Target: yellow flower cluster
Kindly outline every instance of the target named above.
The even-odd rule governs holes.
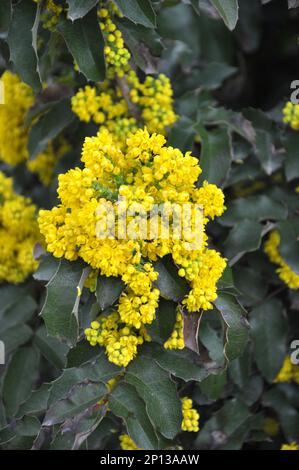
[[[182,398],[182,411],[183,415],[182,428],[183,431],[194,432],[198,432],[199,430],[199,420],[200,416],[196,409],[192,408],[193,406],[193,400],[187,397],[183,397],[185,398]]]
[[[297,365],[292,364],[289,356],[287,356],[281,369],[275,380],[276,383],[281,382],[287,382],[294,381],[299,384],[299,366]]]
[[[100,20],[100,25],[103,35],[106,44],[104,50],[105,57],[108,68],[107,70],[109,78],[113,78],[115,74],[120,77],[123,77],[125,72],[128,70],[128,63],[130,59],[131,55],[129,51],[125,46],[121,31],[117,29],[115,24],[111,18],[111,12],[106,8],[100,8],[98,12]]]
[[[111,132],[117,135],[119,142],[125,144],[124,136],[130,131],[136,131],[138,126],[136,119],[132,114],[126,101],[122,95],[122,91],[118,86],[112,87],[107,80],[105,82],[94,87],[87,85],[84,89],[80,89],[72,98],[72,110],[78,116],[81,121],[88,122],[92,120],[97,124],[104,126]],[[129,98],[140,114],[140,119],[147,128],[150,133],[160,133],[165,135],[168,128],[178,119],[173,109],[173,94],[170,82],[165,75],[161,74],[156,78],[148,76],[143,84],[132,69],[126,76],[127,81]]]
[[[0,159],[6,163],[12,165],[16,165],[24,161],[29,171],[36,173],[43,184],[48,185],[51,181],[55,165],[57,161],[69,148],[68,144],[62,139],[55,143],[50,142],[44,151],[39,154],[34,160],[29,160],[28,148],[27,150],[29,128],[25,126],[25,121],[28,110],[34,104],[34,97],[32,89],[27,85],[21,82],[20,77],[6,70],[2,76],[4,87],[5,104],[0,106]]]
[[[122,450],[141,450],[135,443],[129,435],[125,434],[124,434],[119,437],[120,441],[120,446]]]
[[[86,340],[93,346],[99,345],[105,347],[109,361],[121,367],[126,367],[137,354],[137,347],[149,338],[144,329],[141,327],[138,333],[135,329],[128,326],[123,326],[120,320],[120,316],[116,310],[111,313],[100,317],[91,323],[90,328],[85,329]]]
[[[288,451],[294,451],[299,450],[299,445],[295,442],[293,442],[289,444],[283,444],[281,448],[281,450]]]
[[[176,320],[173,331],[170,337],[164,344],[165,349],[183,349],[185,345],[184,342],[183,325],[183,321],[182,314],[179,309],[178,307],[177,310]]]
[[[299,105],[293,104],[290,100],[285,106],[283,109],[283,122],[289,124],[291,128],[295,130],[299,130]]]
[[[291,289],[299,289],[299,275],[292,271],[288,264],[284,261],[279,252],[280,238],[279,232],[275,230],[276,231],[272,231],[268,239],[265,244],[264,249],[269,258],[271,262],[276,264],[280,267],[276,271],[281,280]]]
[[[3,83],[5,103],[0,106],[0,158],[8,164],[15,165],[27,159],[28,157],[27,143],[28,137],[28,131],[24,124],[26,115],[29,109],[33,105],[34,99],[33,92],[29,86],[21,82],[18,76],[6,70],[1,77]]]
[[[44,28],[53,31],[59,20],[59,18],[61,14],[64,10],[65,9],[61,4],[57,4],[54,0],[46,0],[44,10],[41,16],[42,23]],[[36,3],[41,3],[41,0],[32,0]]]
[[[12,180],[0,172],[0,282],[4,281],[17,284],[24,281],[31,273],[35,271],[38,265],[37,261],[33,258],[33,247],[39,240],[39,232],[36,220],[36,208],[29,199],[14,193],[12,185]]]
[[[138,344],[149,339],[144,328],[154,320],[160,292],[154,285],[158,275],[151,263],[169,254],[181,268],[180,272],[190,281],[191,289],[184,302],[190,311],[212,308],[212,302],[217,297],[216,284],[225,266],[225,260],[215,251],[208,248],[204,229],[209,217],[222,214],[224,207],[223,193],[216,186],[206,183],[199,189],[195,184],[201,171],[197,159],[188,152],[184,155],[180,150],[165,146],[165,138],[161,135],[150,135],[145,128],[128,135],[125,146],[120,146],[117,139],[106,129],[101,129],[96,136],[85,138],[82,154],[83,169],[75,168],[60,176],[58,192],[62,204],[49,211],[40,210],[39,223],[41,232],[45,238],[48,250],[57,257],[71,260],[82,259],[95,270],[106,276],[120,276],[127,287],[119,298],[118,310],[100,318],[85,334],[92,345],[104,345],[110,361],[120,365],[127,365],[136,354]],[[174,216],[171,212],[172,204],[178,209],[185,203],[203,204],[203,222],[201,226],[203,242],[191,250],[194,235],[188,232],[180,238],[175,236]],[[166,238],[150,236],[149,227],[154,221],[160,232],[165,227],[162,213],[152,213],[153,208],[162,205],[169,213],[170,229]],[[177,345],[183,347],[178,332]],[[175,333],[168,343],[174,345]],[[124,214],[126,218],[125,228],[122,223]]]

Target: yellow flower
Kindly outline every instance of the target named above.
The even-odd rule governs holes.
[[[120,446],[122,450],[141,450],[135,443],[129,435],[125,434],[124,434],[119,437],[120,441]]]
[[[174,329],[170,337],[164,344],[165,349],[183,349],[185,345],[184,343],[183,324],[183,320],[182,315],[178,308],[177,307],[176,323],[175,321]]]
[[[299,105],[293,103],[289,101],[289,103],[288,101],[283,109],[283,113],[284,117],[283,118],[283,122],[289,124],[291,128],[295,130],[299,130]]]
[[[200,416],[196,409],[192,408],[193,406],[193,402],[190,398],[186,397],[182,398],[182,409],[183,417],[182,426],[181,426],[183,431],[194,432],[198,432],[199,430],[199,420]]]
[[[280,236],[278,231],[275,230],[271,232],[269,237],[264,246],[264,250],[268,256],[271,262],[276,264],[280,267],[276,271],[281,280],[291,289],[299,289],[299,275],[291,270],[291,269],[280,255],[279,250],[280,240]]]

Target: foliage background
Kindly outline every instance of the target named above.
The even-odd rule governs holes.
[[[297,234],[299,199],[295,192],[299,180],[298,134],[282,124],[282,109],[290,94],[290,83],[299,77],[298,45],[299,13],[298,2],[290,0],[165,1],[132,0],[126,3],[124,18],[118,22],[137,65],[143,73],[165,72],[174,86],[176,112],[181,116],[169,133],[168,143],[199,156],[204,177],[225,191],[227,212],[208,227],[215,246],[229,259],[229,267],[219,284],[219,296],[213,311],[199,316],[199,351],[165,351],[160,346],[172,330],[174,319],[173,313],[161,319],[163,311],[173,312],[173,305],[180,297],[181,281],[173,270],[164,269],[160,289],[166,299],[161,303],[153,331],[155,341],[141,350],[137,358],[124,372],[124,378],[109,396],[109,402],[99,409],[94,405],[108,393],[104,383],[119,373],[119,368],[107,362],[101,349],[89,347],[82,337],[82,332],[98,308],[115,302],[115,285],[98,286],[97,297],[84,291],[79,308],[79,341],[72,339],[67,328],[77,296],[76,289],[83,267],[45,257],[33,278],[18,286],[2,284],[0,288],[0,338],[6,343],[6,366],[1,366],[0,441],[4,449],[42,448],[61,449],[75,448],[104,449],[119,448],[118,435],[127,431],[142,448],[279,449],[284,442],[299,441],[299,396],[297,383],[273,383],[289,351],[290,342],[299,337],[299,295],[280,280],[262,248],[268,232],[277,226],[282,238],[281,251],[286,262],[299,274]],[[96,133],[95,125],[80,123],[70,111],[70,96],[88,80],[100,82],[105,76],[100,40],[92,25],[96,0],[83,2],[69,0],[69,19],[61,19],[52,32],[41,28],[32,0],[2,0],[0,7],[0,67],[14,69],[36,92],[36,105],[28,119],[39,117],[30,134],[29,149],[32,158],[55,135],[66,135],[72,148],[54,169],[57,175],[78,164],[84,136]],[[12,168],[1,163],[0,169],[13,176],[17,191],[32,197],[37,206],[51,208],[56,202],[57,177],[47,189],[22,165]],[[199,433],[181,433],[178,394],[191,396],[201,416]],[[274,419],[279,426],[274,436],[265,425],[266,418]],[[45,284],[51,279],[43,315],[38,315],[45,302]],[[47,92],[41,90],[41,82],[48,82]],[[82,73],[74,72],[74,58]],[[196,332],[194,326],[190,331],[191,344]]]

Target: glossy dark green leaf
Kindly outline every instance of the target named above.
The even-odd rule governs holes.
[[[287,181],[291,181],[294,179],[299,177],[299,157],[298,153],[299,143],[299,135],[295,132],[287,134],[284,140],[284,144],[286,151],[286,155],[284,165]]]
[[[53,276],[58,269],[59,267],[59,259],[56,258],[50,254],[47,254],[47,255],[43,257],[40,263],[38,268],[33,275],[34,279],[38,281],[49,281]]]
[[[162,298],[159,301],[159,305],[156,311],[156,317],[152,324],[147,326],[147,330],[149,334],[153,340],[158,342],[163,343],[169,338],[173,330],[176,318],[176,305],[174,302],[166,300]]]
[[[28,325],[24,324],[20,324],[16,326],[12,326],[1,332],[0,336],[0,340],[4,342],[5,348],[5,355],[8,359],[9,354],[14,351],[22,345],[26,344],[30,340],[33,335],[33,331]]]
[[[236,262],[246,253],[254,251],[260,248],[263,230],[263,226],[256,222],[251,220],[243,219],[242,221],[238,222],[230,232],[224,244],[225,254],[229,261],[231,266]]]
[[[200,162],[202,170],[202,173],[200,177],[200,181],[208,180],[209,182],[222,186],[224,185],[227,179],[231,164],[232,158],[231,148],[229,136],[227,130],[223,129],[217,129],[209,132],[201,126],[196,126],[201,140],[201,151]]]
[[[161,294],[161,296],[168,300],[179,302],[185,296],[188,291],[188,286],[178,274],[178,271],[174,264],[168,259],[162,259],[164,260],[159,260],[154,263],[154,268],[159,274],[157,281],[155,283]]]
[[[197,437],[195,443],[197,449],[220,449],[227,445],[230,438],[250,416],[250,411],[243,403],[235,399],[233,399],[226,402],[222,408],[212,415],[212,416],[204,425]]]
[[[69,350],[68,346],[66,344],[62,343],[56,338],[47,334],[46,328],[43,324],[36,332],[35,335],[34,342],[44,357],[51,363],[59,369],[63,368],[66,363],[66,356]]]
[[[67,17],[73,21],[83,17],[84,16],[97,4],[99,0],[67,0],[68,5],[68,7],[69,5]]]
[[[73,22],[71,20],[61,19],[59,23],[58,28],[64,39],[69,50],[78,66],[79,70],[85,75],[88,80],[101,81],[105,78],[105,65],[103,52],[104,46],[103,38],[101,33],[97,16],[97,12],[96,8],[87,13],[83,18],[78,19]]]
[[[39,357],[38,353],[34,348],[28,347],[21,347],[17,351],[8,365],[4,380],[3,389],[3,398],[6,408],[7,415],[11,417],[15,415],[21,405],[28,397],[37,378]]]
[[[125,422],[128,433],[139,448],[144,449],[148,449],[153,450],[158,449],[158,440],[153,426],[147,414],[146,405],[139,395],[134,387],[126,383],[119,383],[113,390],[109,398],[109,409],[117,416],[123,419]]]
[[[150,0],[113,0],[114,2],[119,8],[123,15],[131,21],[142,25],[150,28],[156,26],[156,16],[154,11]]]
[[[148,357],[138,357],[129,365],[126,377],[126,381],[135,387],[139,395],[145,402],[148,415],[156,430],[169,439],[173,439],[176,434],[180,431],[182,418],[181,403],[177,395],[176,387],[174,383],[170,378],[169,374]]]
[[[40,7],[35,3],[30,0],[23,0],[14,5],[13,13],[7,40],[10,52],[10,59],[13,63],[16,71],[24,82],[31,86],[34,90],[39,91],[41,88],[41,83],[38,66],[38,59],[34,35],[37,25],[34,23],[39,21],[38,17]]]
[[[69,100],[63,100],[54,104],[47,113],[40,118],[31,128],[29,133],[28,148],[30,156],[30,160],[36,158],[46,147],[49,142],[53,139],[74,120],[74,114],[72,113]]]
[[[285,319],[281,302],[277,299],[270,299],[251,311],[250,316],[250,322],[256,361],[259,369],[267,380],[272,383],[282,366],[286,353],[287,323]]]
[[[242,355],[249,338],[249,327],[248,322],[245,316],[245,311],[241,305],[238,302],[235,297],[229,294],[223,294],[225,293],[219,295],[215,302],[215,306],[220,313],[226,326],[226,343],[224,349],[224,353],[228,361],[233,360]]]
[[[59,268],[55,275],[46,286],[47,290],[46,299],[41,314],[46,325],[48,333],[66,342],[71,345],[75,344],[78,336],[78,325],[76,317],[75,307],[78,295],[77,287],[81,278],[83,269],[81,263],[73,263],[63,260],[60,264]]]
[[[239,198],[231,202],[227,210],[219,220],[219,224],[227,226],[234,226],[237,222],[241,221],[245,218],[249,220],[253,220],[258,222],[270,220],[279,220],[286,219],[288,215],[287,207],[282,203],[275,200],[266,195],[262,194],[261,195],[251,196],[244,198]]]
[[[44,427],[63,422],[66,419],[74,417],[96,403],[101,400],[108,390],[104,384],[100,382],[90,382],[86,380],[86,381],[80,383],[73,386],[66,398],[56,401],[48,410],[43,422]]]
[[[282,257],[292,271],[299,275],[299,222],[297,218],[293,218],[286,221],[280,222],[277,226],[280,236],[279,252]]]
[[[113,277],[99,276],[97,280],[96,295],[99,304],[101,309],[104,310],[114,304],[119,297],[124,288],[124,282],[119,278]]]

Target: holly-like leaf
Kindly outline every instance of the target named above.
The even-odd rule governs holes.
[[[286,353],[287,323],[283,313],[283,308],[281,302],[277,299],[270,299],[252,310],[250,314],[250,323],[252,331],[252,336],[255,354],[255,359],[259,369],[267,380],[271,383],[274,380],[282,366]],[[269,325],[269,319],[271,319],[271,325]]]
[[[159,448],[157,436],[150,420],[147,414],[146,406],[143,400],[142,400],[133,386],[126,383],[119,383],[113,390],[109,398],[109,409],[117,416],[121,417],[125,422],[128,433],[139,448],[144,449],[154,450]]]
[[[43,422],[43,426],[51,426],[55,424],[60,423],[79,414],[80,413],[100,401],[108,391],[106,386],[100,382],[91,382],[87,380],[73,386],[66,398],[57,401],[48,410]]]
[[[7,415],[11,417],[15,415],[19,407],[29,396],[38,373],[38,368],[39,356],[36,350],[31,347],[22,347],[17,350],[9,364],[5,376],[3,386],[3,398],[6,408]]]
[[[65,19],[61,19],[58,25],[58,30],[62,35],[70,52],[78,66],[80,72],[84,74],[88,80],[101,81],[105,79],[105,64],[103,51],[104,49],[104,41],[101,33],[97,16],[97,9],[94,8],[82,18],[73,21]]]
[[[62,100],[51,107],[48,112],[43,115],[31,128],[29,133],[28,146],[30,157],[30,159],[34,159],[45,149],[49,142],[53,139],[74,120],[75,117],[71,110],[70,104],[69,100]]]
[[[168,259],[163,259],[163,261],[159,260],[154,263],[154,268],[159,274],[157,281],[155,283],[160,292],[161,296],[166,299],[178,302],[185,296],[188,291],[188,286],[178,274],[178,271],[175,265]]]
[[[6,37],[8,32],[12,14],[12,9],[11,0],[2,0],[0,3],[0,38],[4,38]]]
[[[138,356],[129,366],[126,376],[126,381],[135,387],[139,395],[145,402],[148,415],[156,430],[169,439],[173,439],[178,432],[180,432],[182,418],[181,403],[177,395],[175,384],[170,378],[168,373],[162,369],[154,362],[150,358]]]
[[[215,301],[215,306],[220,313],[226,326],[226,343],[224,349],[224,353],[228,361],[233,360],[242,355],[249,338],[249,325],[245,315],[245,311],[233,295],[221,293]]]
[[[113,0],[120,10],[124,16],[134,23],[137,23],[147,27],[151,28],[156,26],[156,16],[154,11],[150,0]]]
[[[35,91],[39,91],[41,88],[41,81],[38,66],[38,59],[35,41],[35,37],[39,16],[40,6],[30,0],[22,0],[15,5],[13,9],[13,13],[7,40],[10,52],[10,59],[14,64],[15,69],[23,81],[32,87]]]
[[[69,19],[73,21],[83,17],[84,16],[93,8],[97,5],[99,0],[67,0],[67,2],[69,6],[67,15]]]
[[[77,287],[81,278],[83,268],[80,263],[72,263],[62,260],[56,273],[46,286],[47,290],[46,299],[41,314],[44,320],[49,334],[67,342],[70,345],[75,345],[78,334],[78,325],[75,308],[77,303],[78,293]]]
[[[47,334],[46,328],[43,324],[36,332],[34,341],[36,345],[44,357],[51,363],[59,369],[63,368],[66,363],[66,356],[68,352],[69,348],[66,344],[60,342],[58,339]]]
[[[225,253],[230,262],[230,266],[236,263],[245,253],[257,250],[260,246],[263,232],[263,226],[257,222],[250,220],[244,219],[236,224],[230,232],[227,238],[224,243]]]
[[[96,295],[98,303],[103,311],[104,310],[114,304],[119,297],[124,288],[124,282],[119,278],[113,277],[99,276],[97,280]]]

